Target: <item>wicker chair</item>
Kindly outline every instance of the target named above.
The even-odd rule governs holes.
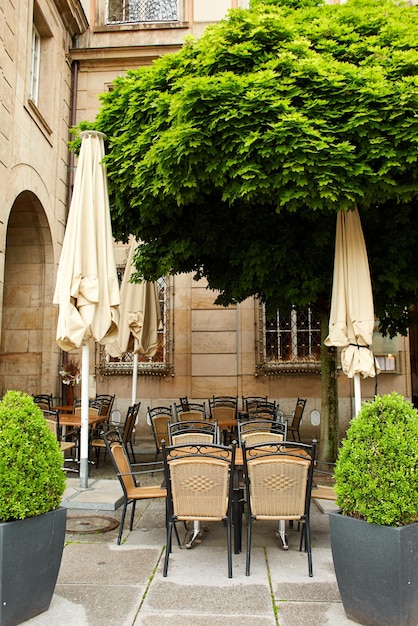
[[[209,401],[210,415],[212,419],[217,421],[220,429],[222,430],[222,435],[223,443],[227,444],[233,439],[237,438],[236,426],[227,425],[229,426],[222,425],[225,421],[229,422],[237,420],[238,412],[238,398],[233,396],[213,396]]]
[[[200,421],[177,422],[169,424],[168,431],[169,438],[168,439],[170,445],[184,444],[189,443],[218,443],[218,430],[216,422]]]
[[[195,520],[201,522],[223,521],[226,525],[227,537],[228,577],[232,578],[232,517],[233,477],[235,457],[235,445],[230,448],[214,444],[194,444],[167,446],[163,443],[163,453],[165,477],[165,483],[167,487],[167,507],[166,526],[167,534],[166,549],[163,576],[167,576],[168,566],[172,545],[172,531],[177,521]]]
[[[238,438],[239,444],[241,447],[243,440],[247,446],[257,443],[261,443],[271,441],[277,442],[285,440],[286,438],[287,425],[277,422],[274,420],[265,420],[258,419],[254,420],[239,422],[238,429]]]
[[[268,396],[242,396],[242,410],[246,412],[248,412],[253,405],[257,403],[264,403],[268,402]]]
[[[297,441],[301,442],[300,428],[307,399],[298,398],[295,409],[292,415],[288,416],[284,415],[284,419],[288,421],[288,425],[287,429],[288,433],[292,435],[293,441]]]
[[[101,415],[106,416],[107,420],[105,421],[108,421],[110,417],[114,402],[115,398],[115,395],[105,394],[96,394],[96,400],[101,401],[102,403]]]
[[[166,489],[160,486],[150,486],[142,487],[137,484],[138,476],[145,473],[151,473],[148,471],[135,471],[136,468],[130,463],[127,451],[123,443],[121,434],[118,431],[114,430],[102,433],[102,435],[106,446],[122,488],[124,496],[124,500],[119,532],[117,542],[120,546],[124,526],[127,508],[130,503],[132,507],[129,527],[132,531],[136,504],[138,500],[162,498],[166,497]],[[140,466],[145,466],[145,463]]]
[[[99,437],[97,435],[96,431],[91,442],[91,447],[96,449],[96,467],[99,467],[100,452],[103,448],[106,456],[107,447],[101,433],[112,430],[117,430],[121,433],[122,441],[126,448],[128,455],[131,454],[133,462],[136,463],[136,458],[134,452],[132,441],[132,436],[140,406],[140,402],[128,407],[126,415],[125,422],[121,425],[110,425],[104,424]]]
[[[174,417],[176,421],[193,421],[204,420],[206,417],[206,406],[205,402],[199,403],[188,402],[187,404],[182,404],[180,405],[174,404]]]
[[[255,444],[247,447],[244,441],[242,447],[247,498],[248,516],[246,568],[246,575],[250,575],[250,566],[252,531],[252,525],[255,520],[297,521],[303,523],[299,550],[302,550],[302,543],[308,555],[308,568],[309,576],[313,576],[311,542],[310,519],[310,506],[316,444],[315,441],[310,445],[293,442]]]
[[[162,443],[163,439],[167,443],[169,440],[168,428],[173,419],[173,412],[172,407],[161,406],[152,408],[148,407],[147,412],[148,420],[151,425],[155,446],[155,461],[157,461],[158,456],[162,451]]]
[[[72,459],[66,459],[65,454],[68,450],[76,449],[76,443],[73,441],[67,441],[63,439],[62,440],[59,422],[59,418],[58,411],[44,409],[43,413],[45,420],[49,429],[54,435],[57,439],[63,456],[63,461],[65,464],[66,460],[74,460]],[[76,471],[76,470],[63,466],[66,471]]]
[[[34,402],[38,405],[41,410],[51,410],[52,408],[52,403],[53,401],[52,394],[37,394],[33,396],[33,398]]]

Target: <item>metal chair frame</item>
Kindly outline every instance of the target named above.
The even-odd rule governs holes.
[[[242,447],[248,515],[246,568],[246,576],[250,575],[250,567],[252,532],[252,525],[255,520],[299,521],[303,524],[299,548],[301,552],[303,547],[308,556],[308,569],[309,577],[313,576],[310,522],[310,507],[316,447],[316,439],[310,445],[294,442],[273,443],[269,442],[247,446],[243,443]]]
[[[147,413],[148,419],[151,425],[155,446],[155,461],[157,461],[159,455],[162,451],[162,440],[168,441],[169,436],[168,431],[168,426],[173,420],[173,410],[172,406],[168,407],[164,406],[152,407],[147,407]]]
[[[116,430],[112,430],[107,432],[103,431],[102,436],[104,441],[123,491],[124,496],[124,500],[119,532],[117,542],[120,546],[128,504],[132,504],[132,506],[129,529],[132,531],[136,505],[137,500],[161,498],[166,497],[166,489],[160,486],[151,486],[141,487],[138,483],[138,477],[142,474],[148,474],[152,472],[149,469],[136,471],[136,467],[146,467],[149,465],[156,465],[147,463],[131,465],[128,453],[123,441],[121,434]]]
[[[287,426],[288,433],[292,435],[293,441],[297,441],[301,442],[300,429],[301,424],[307,400],[298,397],[295,409],[292,415],[288,416],[283,416],[284,419],[288,421],[288,428]]]
[[[167,491],[166,525],[167,537],[163,576],[167,576],[168,566],[172,545],[172,531],[177,521],[196,520],[201,522],[222,521],[226,524],[227,538],[228,577],[232,579],[232,522],[233,478],[235,459],[235,445],[228,447],[217,444],[193,444],[166,446],[164,442],[162,448],[163,453],[165,480]]]

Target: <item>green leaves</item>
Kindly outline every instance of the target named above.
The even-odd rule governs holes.
[[[65,487],[65,477],[62,467],[62,454],[56,438],[49,430],[41,411],[27,394],[15,391],[8,391],[0,403],[0,521],[6,521],[36,516],[59,507]]]
[[[364,403],[357,417],[352,420],[338,457],[335,469],[337,504],[341,507],[344,514],[360,518],[379,525],[398,526],[416,521],[418,512],[418,414],[410,402],[403,399],[400,395],[394,393],[390,395],[377,396],[374,402]]]
[[[279,307],[306,302],[306,284],[311,298],[322,306],[328,301],[331,285],[335,212],[358,206],[370,237],[376,217],[390,230],[395,213],[412,220],[418,185],[418,115],[417,49],[418,19],[416,9],[383,0],[351,0],[343,5],[312,6],[313,2],[255,2],[253,10],[232,10],[224,21],[207,29],[199,40],[189,39],[178,53],[161,57],[152,66],[133,71],[115,81],[114,90],[104,95],[95,124],[109,139],[107,162],[115,238],[125,239],[132,233],[146,244],[138,261],[138,271],[153,280],[163,267],[172,273],[192,270],[207,278],[210,286],[221,291],[221,300],[227,304],[257,293]],[[366,239],[373,276],[377,312],[391,332],[404,331],[411,316],[399,314],[417,300],[418,284],[412,273],[406,283],[396,256],[390,257],[380,244]],[[414,259],[418,241],[409,232],[402,253],[408,261]],[[269,248],[276,251],[273,257],[249,266],[248,256]],[[387,299],[388,278],[380,279],[382,253],[391,269],[391,299]],[[323,232],[328,233],[319,246],[308,237]],[[294,254],[302,244],[306,255]]]

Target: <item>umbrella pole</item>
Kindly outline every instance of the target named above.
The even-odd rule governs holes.
[[[135,337],[134,346],[133,364],[132,383],[132,405],[136,404],[137,390],[138,365],[138,341]]]
[[[359,411],[360,411],[361,405],[361,389],[360,374],[356,373],[353,378],[354,382],[354,413],[356,417]]]
[[[88,423],[89,401],[89,372],[90,350],[89,340],[87,340],[86,344],[82,346],[82,359],[81,382],[81,419],[80,442],[80,485],[81,489],[88,489],[88,442],[89,428]]]

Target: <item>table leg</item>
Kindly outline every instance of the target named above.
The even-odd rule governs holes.
[[[233,501],[232,505],[233,509],[232,511],[234,532],[234,554],[240,554],[242,547],[242,528],[243,506],[244,500],[243,477],[243,470],[240,468],[236,468],[234,473],[233,482]]]

